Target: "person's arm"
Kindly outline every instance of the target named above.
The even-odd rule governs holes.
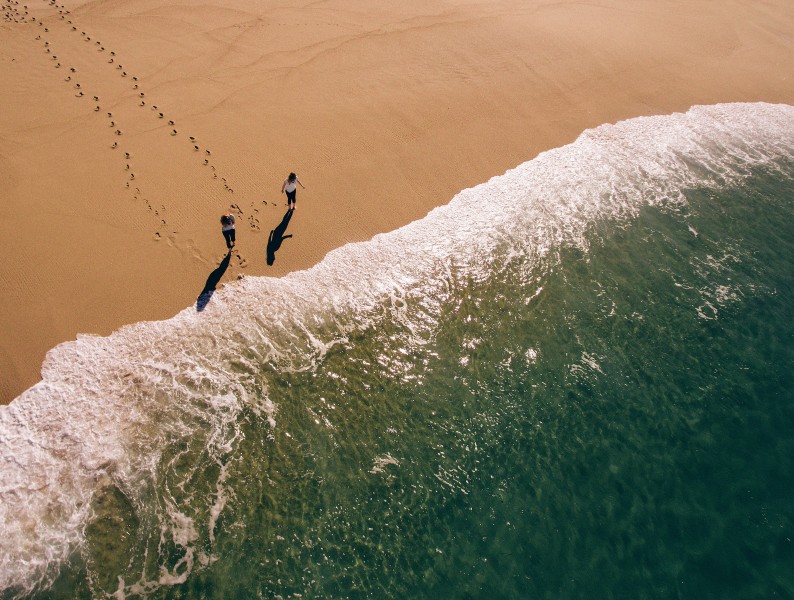
[[[287,180],[283,180],[285,181],[282,184],[281,193],[285,193],[284,192],[287,182]]]
[[[296,180],[298,184],[300,184],[303,189],[305,189],[305,187],[297,176],[296,175]]]

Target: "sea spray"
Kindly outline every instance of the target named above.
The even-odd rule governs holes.
[[[0,412],[1,527],[0,586],[13,596],[47,588],[77,552],[90,573],[98,555],[124,572],[141,574],[137,581],[123,577],[119,593],[135,594],[185,582],[192,571],[217,561],[217,525],[237,495],[228,473],[239,462],[244,423],[257,418],[263,437],[272,436],[279,426],[279,398],[272,390],[283,374],[313,373],[332,353],[391,319],[399,324],[405,348],[431,344],[460,287],[486,282],[508,266],[530,281],[540,264],[553,264],[567,247],[588,252],[592,231],[610,223],[632,222],[648,206],[677,210],[687,205],[686,190],[734,186],[760,166],[775,170],[778,158],[794,156],[794,107],[750,104],[697,107],[684,114],[634,119],[584,132],[572,145],[550,151],[480,186],[465,190],[421,220],[390,233],[333,251],[316,267],[278,279],[249,277],[218,290],[202,313],[189,308],[166,322],[130,324],[108,337],[84,336],[50,351],[42,368],[43,380]],[[104,556],[113,533],[102,525],[102,518],[113,519],[135,556]],[[584,351],[572,373],[579,378],[602,372],[602,356]],[[367,469],[379,475],[406,463],[386,451],[369,460]],[[448,468],[437,476],[446,485],[465,490],[466,473]],[[382,366],[396,377],[419,377],[391,357],[382,356]],[[538,361],[539,351],[531,346],[522,352],[528,365]],[[89,584],[107,592],[112,582],[96,575]],[[707,317],[721,301],[705,299],[700,312]],[[465,343],[474,350],[484,342],[474,335]],[[526,303],[542,302],[536,286]],[[723,303],[732,294],[716,290]]]

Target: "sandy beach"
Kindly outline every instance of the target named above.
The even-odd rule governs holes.
[[[378,3],[359,0],[275,3],[234,0],[221,4],[181,3],[177,7],[158,0],[94,1],[3,0],[0,18],[0,184],[3,262],[0,268],[0,401],[7,403],[38,380],[46,351],[81,334],[108,334],[126,323],[164,319],[193,304],[226,255],[218,218],[229,209],[237,215],[237,246],[218,284],[246,276],[279,276],[317,264],[329,250],[408,224],[457,194],[547,150],[571,142],[583,129],[636,116],[684,111],[692,105],[739,101],[794,103],[794,6],[791,2],[607,1],[591,4],[509,0]],[[265,261],[269,234],[281,223],[287,207],[280,185],[291,170],[305,183],[272,266]]]

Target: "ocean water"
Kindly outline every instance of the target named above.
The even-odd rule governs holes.
[[[201,312],[192,306],[167,322],[132,324],[105,338],[86,335],[49,352],[41,381],[0,412],[0,587],[3,598],[794,598],[794,107],[759,103],[696,107],[684,114],[634,119],[586,131],[571,145],[551,151],[458,195],[447,205],[403,229],[339,249],[312,269],[279,279],[250,277],[218,290]]]

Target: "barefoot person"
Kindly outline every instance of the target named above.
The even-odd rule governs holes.
[[[290,173],[288,177],[282,184],[282,193],[286,193],[288,201],[288,210],[294,210],[296,202],[296,189],[298,183],[304,190],[305,187],[298,178],[295,173]]]
[[[222,228],[222,233],[226,242],[227,248],[230,249],[235,245],[235,217],[230,211],[229,213],[222,215],[220,220]]]

